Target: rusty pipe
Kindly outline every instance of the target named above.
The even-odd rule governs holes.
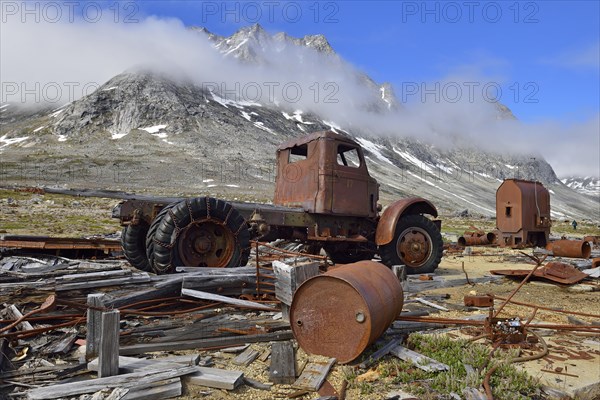
[[[559,240],[549,243],[546,247],[546,249],[552,252],[553,256],[564,257],[577,258],[581,258],[586,259],[590,257],[591,253],[591,247],[589,242],[581,240]]]
[[[496,242],[496,235],[491,232],[481,236],[473,235],[467,235],[466,233],[458,239],[458,245],[463,247],[467,246],[484,245],[491,244]]]

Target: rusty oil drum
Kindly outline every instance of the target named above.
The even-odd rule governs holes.
[[[340,363],[347,363],[355,359],[372,343],[383,334],[401,312],[403,304],[403,292],[399,281],[389,268],[379,263],[371,261],[363,261],[331,269],[326,273],[307,280],[295,292],[290,311],[290,322],[294,335],[300,346],[307,353],[333,357]]]

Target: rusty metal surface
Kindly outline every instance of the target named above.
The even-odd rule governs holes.
[[[581,240],[559,240],[549,243],[546,247],[546,249],[552,252],[554,256],[563,257],[578,258],[582,258],[586,259],[590,257],[591,253],[591,247],[589,242]]]
[[[494,305],[494,298],[489,295],[464,295],[464,306],[485,307],[490,307]]]
[[[9,248],[28,249],[61,250],[59,249],[69,250],[82,249],[99,250],[116,251],[121,249],[120,241],[115,239],[85,238],[63,238],[57,237],[35,236],[13,235],[0,235],[0,247]]]
[[[592,259],[592,263],[591,268],[596,268],[600,266],[600,257],[597,257]]]
[[[573,284],[581,281],[587,277],[587,275],[569,264],[557,262],[549,262],[544,267],[540,268],[533,272],[533,276],[564,284]],[[492,274],[499,275],[512,276],[514,277],[527,276],[532,270],[513,270],[510,269],[506,270],[490,270]]]
[[[463,247],[468,246],[486,245],[496,243],[496,234],[491,232],[486,234],[484,233],[480,235],[474,234],[468,235],[466,231],[465,234],[458,239],[458,245]]]
[[[355,359],[384,332],[401,312],[403,303],[403,293],[398,279],[386,266],[372,261],[363,261],[353,264],[349,264],[332,269],[325,274],[307,280],[296,290],[290,311],[290,322],[295,337],[299,344],[306,352],[335,358],[341,363],[347,363]]]
[[[277,152],[277,172],[275,193],[273,204],[289,207],[300,207],[305,211],[311,213],[374,217],[377,215],[378,187],[377,181],[369,175],[363,153],[359,144],[345,136],[331,131],[322,131],[289,141],[280,146]],[[345,159],[341,160],[340,154],[355,151],[357,165]]]
[[[406,213],[415,214],[425,213],[437,217],[437,210],[431,202],[425,199],[418,197],[412,197],[399,200],[389,205],[383,212],[378,223],[375,240],[377,245],[384,245],[390,243],[393,239],[397,223],[401,216]]]
[[[496,211],[497,227],[502,234],[499,238],[499,243],[510,246],[529,243],[544,246],[548,241],[551,226],[550,217],[550,193],[541,183],[515,179],[506,179],[496,191]]]

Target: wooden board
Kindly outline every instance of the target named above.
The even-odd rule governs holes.
[[[390,350],[390,353],[399,358],[405,361],[410,361],[417,367],[421,369],[429,372],[436,371],[445,371],[449,370],[448,365],[439,362],[433,359],[411,350],[399,345],[398,345]]]
[[[314,391],[318,390],[326,379],[331,368],[336,361],[335,357],[324,361],[312,361],[306,366],[298,379],[293,383],[292,387],[303,390]]]
[[[255,309],[270,311],[276,311],[275,307],[263,304],[245,300],[236,299],[207,292],[199,291],[190,289],[182,288],[181,293],[182,295],[210,301],[220,302],[233,305]]]
[[[187,367],[179,366],[175,369],[163,370],[146,370],[134,373],[89,380],[82,384],[82,382],[73,382],[41,387],[29,390],[27,393],[27,399],[32,400],[39,400],[54,399],[64,397],[76,396],[87,393],[94,393],[101,390],[120,387],[128,388],[165,380],[197,372],[194,367]]]
[[[221,347],[234,346],[246,343],[266,342],[271,341],[288,340],[293,338],[293,333],[289,330],[264,334],[250,335],[242,335],[222,337],[176,342],[154,343],[143,343],[126,346],[120,347],[120,355],[134,355],[148,352],[163,351],[172,351],[192,349],[201,349],[211,347]]]
[[[243,366],[247,366],[251,364],[259,356],[259,352],[249,347],[244,351],[234,358],[232,361],[233,364]]]
[[[291,341],[287,341],[283,342],[274,342],[271,347],[271,362],[269,372],[269,381],[278,384],[292,384],[296,379],[296,365],[295,350]]]
[[[188,376],[190,383],[210,387],[222,389],[232,390],[239,385],[244,374],[239,371],[233,371],[215,368],[192,366],[191,372]],[[141,359],[121,356],[119,359],[120,370],[132,373],[140,373],[144,371],[165,370],[181,368],[181,364],[165,362],[160,359]],[[88,369],[94,371],[98,369],[98,361],[95,359],[88,363]]]
[[[277,260],[272,263],[276,280],[275,283],[275,292],[276,298],[280,300],[283,304],[291,305],[294,292],[305,281],[310,278],[319,274],[319,262],[309,262],[292,266]]]

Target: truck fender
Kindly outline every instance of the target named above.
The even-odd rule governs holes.
[[[439,216],[436,207],[428,200],[418,197],[413,197],[404,199],[398,200],[388,206],[383,212],[378,223],[375,240],[377,245],[381,246],[391,242],[395,233],[395,229],[399,219],[404,215],[419,214],[429,214],[435,217]]]

